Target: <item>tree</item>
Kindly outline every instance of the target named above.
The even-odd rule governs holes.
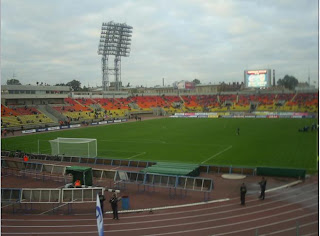
[[[196,79],[195,79],[192,81],[195,85],[200,84],[200,80]]]
[[[76,80],[71,80],[73,81],[68,82],[66,85],[71,87],[73,90],[74,91],[80,91],[81,89],[81,82]]]
[[[55,84],[55,86],[68,86],[64,83],[58,83],[60,84]]]
[[[289,90],[294,90],[295,88],[298,84],[298,80],[293,76],[285,75],[283,79],[279,79],[277,82],[278,85],[283,86],[286,88],[291,89]]]
[[[88,92],[89,90],[89,88],[85,86],[81,89],[81,91],[85,91]]]
[[[7,85],[21,85],[20,81],[16,79],[9,79],[11,80],[7,80]]]

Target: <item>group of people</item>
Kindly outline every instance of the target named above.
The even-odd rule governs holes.
[[[110,198],[109,202],[111,205],[111,206],[113,213],[113,219],[119,220],[118,213],[118,203],[121,199],[121,197],[117,197],[116,193],[113,193],[111,199]],[[106,199],[104,195],[100,194],[99,197],[101,209],[102,213],[104,213],[104,202]]]
[[[119,220],[118,213],[118,203],[121,199],[121,197],[117,197],[116,193],[113,193],[111,199],[109,200],[109,204],[110,202],[113,213],[113,219]],[[104,201],[106,200],[105,196],[101,193],[99,195],[100,205],[102,213],[104,213]],[[81,182],[78,178],[71,187],[77,188],[81,188],[82,187]]]
[[[265,193],[267,181],[263,176],[262,179],[258,184],[260,185],[260,194],[259,199],[264,200],[265,198]],[[245,183],[241,183],[243,184],[240,187],[240,197],[241,205],[245,205],[245,196],[247,192],[247,189]]]
[[[307,125],[302,128],[298,128],[300,129],[297,131],[302,132],[308,132],[311,127],[311,131],[314,131],[318,129],[318,125],[315,123],[314,122],[311,126],[307,126]]]

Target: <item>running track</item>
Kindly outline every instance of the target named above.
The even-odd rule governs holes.
[[[264,201],[258,199],[256,195],[248,195],[246,201],[246,206],[241,206],[238,198],[230,199],[229,201],[182,208],[140,213],[120,214],[120,221],[110,219],[112,215],[106,214],[104,218],[104,230],[106,236],[113,235],[113,236],[128,235],[132,236],[139,235],[184,235],[188,236],[193,235],[213,235],[217,236],[228,235],[241,236],[256,235],[270,235],[289,236],[296,235],[296,225],[299,224],[299,235],[309,236],[314,235],[318,235],[318,181],[301,184],[292,187],[267,193]],[[2,235],[98,235],[97,230],[95,215],[86,215],[63,216],[55,215],[23,215],[25,216],[13,215],[3,216],[2,223]]]

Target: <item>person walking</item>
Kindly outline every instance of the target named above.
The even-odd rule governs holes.
[[[116,195],[116,193],[113,193],[113,195],[111,199],[108,201],[110,202],[113,213],[113,219],[115,219],[119,220],[118,213],[118,201],[122,200],[121,199],[121,197],[118,198]]]
[[[245,197],[247,190],[246,186],[243,182],[240,188],[240,193],[241,205],[245,205]]]
[[[267,181],[263,176],[262,179],[259,183],[261,191],[259,198],[262,200],[266,199],[265,198],[265,193]]]

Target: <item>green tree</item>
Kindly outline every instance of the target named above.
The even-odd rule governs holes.
[[[9,79],[11,80],[7,80],[7,85],[21,85],[20,81],[16,79]]]
[[[196,79],[195,79],[192,81],[195,85],[200,84],[200,80]]]
[[[295,88],[298,84],[298,80],[293,76],[285,75],[283,79],[279,79],[277,82],[278,85],[283,86],[286,88],[291,89],[289,90],[294,90]]]
[[[81,89],[81,82],[77,80],[73,80],[69,82],[65,85],[72,87],[71,88],[74,90],[72,91],[80,91]]]
[[[80,90],[83,91],[89,91],[89,88],[85,86]]]
[[[59,84],[55,84],[55,86],[68,86],[64,83],[57,83]]]

